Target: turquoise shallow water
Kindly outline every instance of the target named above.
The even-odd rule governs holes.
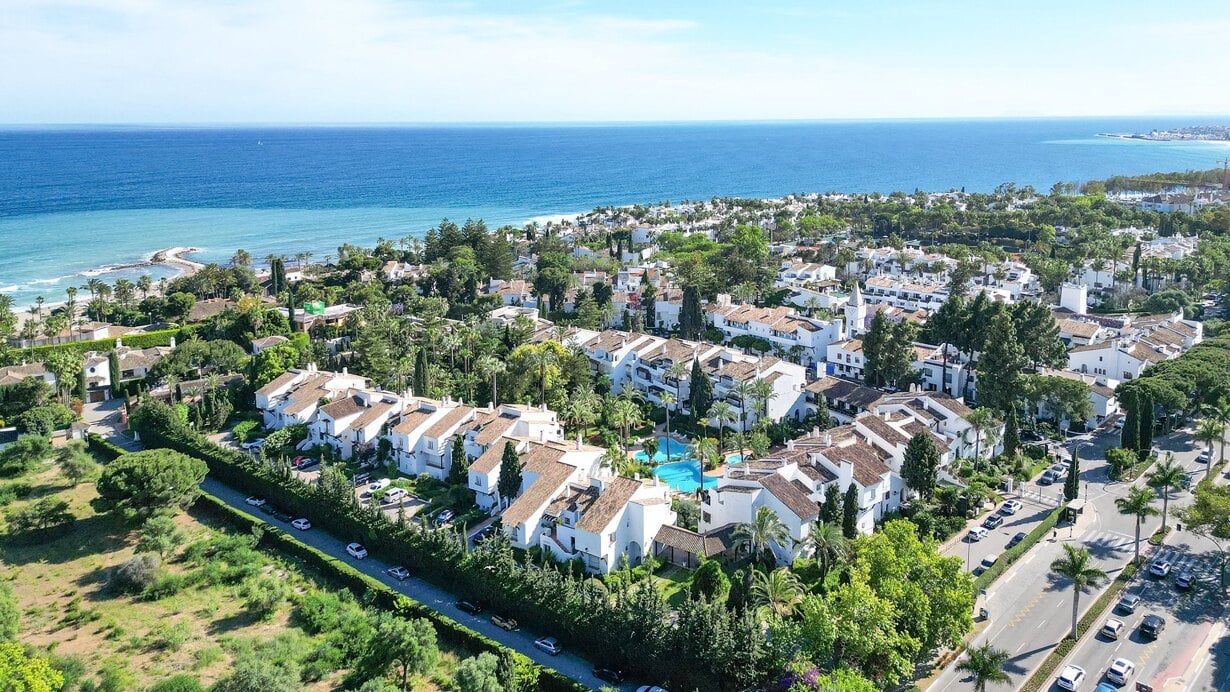
[[[1184,118],[646,124],[631,126],[140,128],[0,128],[0,289],[24,305],[38,295],[61,301],[65,286],[82,284],[89,269],[141,260],[157,249],[174,246],[200,246],[199,260],[225,260],[239,246],[254,254],[313,252],[318,259],[344,242],[372,245],[376,238],[420,235],[442,218],[484,218],[491,226],[583,211],[602,205],[733,196],[776,196],[791,192],[990,189],[1007,180],[1046,189],[1056,181],[1079,181],[1119,174],[1214,167],[1227,149],[1211,143],[1155,143],[1095,137],[1098,132],[1136,131],[1193,124]]]

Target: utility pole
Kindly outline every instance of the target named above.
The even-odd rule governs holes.
[[[1230,187],[1230,157],[1217,161],[1217,163],[1223,163],[1222,192],[1226,192]]]

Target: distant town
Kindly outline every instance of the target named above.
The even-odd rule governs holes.
[[[1146,133],[1102,133],[1100,136],[1158,141],[1230,141],[1230,126],[1222,125],[1205,125],[1178,128],[1166,130],[1153,130]]]

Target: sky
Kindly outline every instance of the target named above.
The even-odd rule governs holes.
[[[1225,0],[952,1],[625,0],[508,0],[448,2],[397,0],[3,0],[0,4],[0,123],[435,123],[1189,115],[1230,115],[1230,3]]]

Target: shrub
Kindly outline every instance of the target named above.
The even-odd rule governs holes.
[[[112,581],[113,585],[120,590],[132,593],[140,593],[156,582],[159,577],[160,560],[157,556],[149,554],[139,554],[130,558],[115,569]]]
[[[252,420],[246,420],[236,424],[232,430],[233,437],[240,442],[246,442],[256,437],[255,433],[262,428],[261,422]]]
[[[269,620],[289,595],[289,590],[285,583],[273,577],[266,576],[252,579],[245,582],[239,591],[247,609],[262,619]]]
[[[188,625],[182,622],[175,623],[162,623],[152,629],[145,637],[145,644],[148,649],[158,650],[179,651],[191,635]]]
[[[187,585],[187,580],[183,575],[175,574],[161,574],[155,581],[142,592],[142,597],[147,600],[155,601],[165,598],[171,597],[179,593]]]
[[[181,674],[161,681],[148,688],[148,692],[204,692],[205,689],[199,681],[193,676],[186,674]]]

